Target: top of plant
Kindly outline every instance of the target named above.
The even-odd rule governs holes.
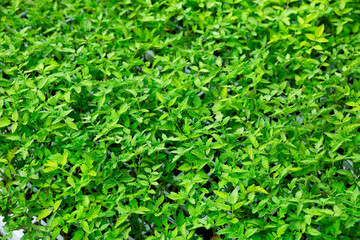
[[[24,239],[54,239],[59,235],[67,239],[210,239],[216,235],[228,239],[359,239],[360,206],[359,201],[360,133],[360,5],[356,0],[301,0],[185,0],[159,1],[149,0],[125,1],[105,0],[95,1],[1,0],[0,16],[0,215],[5,216],[6,230],[25,229]],[[33,217],[46,224],[32,223]]]

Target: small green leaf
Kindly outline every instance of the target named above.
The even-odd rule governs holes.
[[[85,220],[80,222],[80,226],[85,232],[86,233],[90,234],[88,233],[90,233],[90,229],[88,224]]]
[[[259,186],[255,186],[255,184],[252,185],[247,188],[247,192],[258,192],[266,194],[268,194],[268,192],[263,188]]]
[[[359,218],[357,217],[352,217],[348,219],[347,220],[345,223],[345,228],[347,229],[352,227],[356,224],[355,223],[359,221]]]
[[[324,31],[324,25],[320,25],[322,26],[317,27],[315,31],[315,35],[317,39],[318,37],[319,39],[320,35],[321,37]]]
[[[313,48],[316,50],[320,51],[324,49],[319,45],[315,45]]]
[[[11,122],[8,118],[2,117],[0,120],[0,128],[6,127],[7,126],[11,124]]]
[[[277,235],[278,237],[282,236],[285,232],[289,225],[287,224],[285,224],[283,225],[277,229]]]
[[[161,103],[165,103],[165,99],[161,93],[157,92],[156,91],[156,96]]]
[[[68,157],[68,152],[65,152],[65,153],[62,158],[61,163],[62,166],[66,165]]]
[[[318,236],[322,234],[317,230],[309,226],[306,228],[306,233],[307,233],[313,236]]]
[[[165,113],[161,115],[159,119],[160,120],[162,120],[169,116],[169,114],[167,113]]]
[[[129,106],[127,103],[124,103],[120,108],[119,113],[118,111],[118,115],[120,115],[128,110]]]
[[[173,104],[174,106],[175,101],[176,103],[177,97],[176,97],[172,99],[171,99],[168,105],[170,108]]]
[[[229,197],[229,193],[221,191],[215,190],[214,189],[214,193],[220,197],[221,198],[225,200],[226,199]]]
[[[267,158],[263,158],[261,163],[264,168],[268,171],[269,169],[269,162]]]
[[[325,43],[329,41],[325,38],[319,38],[315,40],[318,42],[323,43]]]
[[[223,203],[216,202],[216,206],[217,206],[221,209],[227,211],[231,211],[231,207],[230,206]]]
[[[38,89],[37,94],[41,101],[45,101],[45,96],[41,90],[39,90]]]
[[[133,213],[140,214],[144,214],[149,211],[151,210],[145,207],[141,206],[136,209],[137,210],[132,211]]]
[[[315,35],[307,33],[304,35],[310,40],[315,41],[316,37],[315,39]]]
[[[59,207],[62,201],[63,200],[59,200],[55,202],[53,212],[57,212],[56,211]]]
[[[46,167],[48,168],[44,168],[42,171],[46,173],[54,171],[60,168],[56,167]]]
[[[252,144],[255,148],[258,148],[259,147],[259,143],[258,142],[253,134],[249,133],[248,136],[249,139]]]
[[[69,127],[75,130],[79,130],[78,129],[75,123],[71,122],[66,122]]]
[[[340,111],[338,111],[335,109],[334,108],[334,112],[336,116],[340,121],[343,120],[344,116],[343,115]]]
[[[75,188],[75,184],[74,180],[72,176],[69,176],[67,179],[67,181],[69,184],[70,185],[74,188]]]
[[[116,225],[115,223],[115,228],[116,228],[128,218],[129,214],[125,214],[117,218]]]
[[[11,117],[13,121],[17,122],[16,121],[18,120],[19,114],[18,116],[18,111],[16,110],[12,113],[12,117]]]
[[[340,7],[339,5],[340,9],[340,10],[344,10],[347,2],[346,0],[340,0]]]
[[[358,106],[358,104],[354,102],[348,102],[344,104],[346,104],[346,105],[354,107]]]
[[[173,200],[185,199],[187,196],[185,193],[179,193],[171,192],[171,193],[167,195],[167,197]]]
[[[178,170],[181,171],[187,171],[191,169],[192,167],[187,163],[185,163],[179,167]]]
[[[222,60],[220,56],[218,57],[217,57],[216,61],[216,65],[219,67],[223,66],[222,65]]]
[[[48,162],[43,165],[50,166],[56,166],[61,163],[61,162],[63,159],[63,155],[59,153],[55,153],[57,154],[54,154],[50,156],[49,155],[49,159],[52,161],[46,161]]]
[[[46,218],[48,216],[52,213],[52,210],[50,209],[46,209],[42,210],[37,218],[37,220],[40,220]]]
[[[228,200],[230,204],[234,205],[237,201],[239,196],[238,190],[235,188],[230,195],[229,200]]]
[[[224,99],[227,97],[228,92],[228,88],[227,87],[223,87],[221,91],[220,96],[223,100]]]
[[[74,238],[73,236],[72,240],[82,240],[83,238],[84,232],[82,230],[77,230],[74,234]]]
[[[336,205],[334,207],[334,216],[336,217],[340,216],[342,212],[341,208]]]
[[[253,228],[249,229],[246,229],[245,237],[248,238],[253,235],[257,232],[258,232],[258,228]]]
[[[70,90],[68,93],[67,91],[64,95],[64,100],[68,103],[72,102],[71,101],[71,95]]]
[[[75,50],[70,48],[62,48],[61,50],[62,52],[75,53]]]

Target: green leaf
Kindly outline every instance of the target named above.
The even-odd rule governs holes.
[[[157,207],[159,207],[162,202],[163,202],[165,198],[164,199],[164,195],[162,195],[156,200],[155,205]]]
[[[41,101],[45,101],[46,98],[44,94],[41,90],[38,90],[37,93],[38,98],[39,97]]]
[[[67,164],[68,154],[68,152],[64,152],[66,153],[62,156],[61,165],[63,166]]]
[[[228,88],[227,87],[223,87],[221,91],[220,96],[223,100],[224,99],[227,97],[228,92]]]
[[[342,212],[341,208],[336,205],[334,207],[334,216],[336,217],[340,216]]]
[[[187,171],[191,169],[192,167],[187,163],[186,163],[182,165],[177,169],[180,171]]]
[[[169,114],[167,113],[165,113],[161,115],[159,119],[160,120],[162,120],[169,116]]]
[[[71,239],[75,240],[79,240],[83,239],[84,232],[81,230],[77,230],[74,234],[73,238]]]
[[[334,112],[336,116],[340,121],[343,120],[344,117],[343,114],[335,109],[334,108]]]
[[[220,197],[221,198],[225,200],[226,199],[229,197],[229,193],[221,191],[215,190],[214,189],[214,193]]]
[[[75,184],[74,180],[72,176],[69,176],[67,179],[67,181],[69,184],[70,185],[74,188],[75,188]]]
[[[177,101],[177,97],[176,97],[172,99],[171,99],[168,104],[169,108],[170,107],[173,105],[175,105],[173,104]]]
[[[173,200],[178,200],[187,198],[187,195],[184,193],[179,193],[171,192],[171,193],[167,195],[167,197]]]
[[[86,221],[82,221],[80,222],[80,226],[85,232],[86,233],[90,233],[90,229],[88,223]]]
[[[120,108],[119,113],[118,111],[118,115],[120,115],[127,111],[129,107],[130,106],[126,103],[124,103]]]
[[[219,67],[223,66],[222,65],[222,61],[221,57],[217,57],[216,61],[216,65]]]
[[[16,109],[12,114],[12,115],[11,119],[16,122],[17,121],[19,117],[18,112]],[[1,123],[1,119],[0,121]]]
[[[278,237],[282,236],[285,232],[289,225],[287,224],[285,224],[283,225],[277,229],[277,235]]]
[[[344,10],[345,6],[346,6],[346,2],[348,1],[345,0],[340,0],[340,9],[343,10]]]
[[[306,33],[305,36],[310,40],[315,41],[316,38],[315,35]]]
[[[55,153],[57,154],[54,154],[50,156],[49,155],[49,159],[52,161],[46,161],[48,162],[43,165],[50,166],[58,166],[58,164],[60,164],[63,160],[63,155],[59,153]]]
[[[358,106],[358,104],[354,102],[348,102],[344,104],[346,104],[346,105],[354,107]]]
[[[122,215],[118,217],[116,222],[115,227],[116,229],[121,223],[125,222],[125,221],[129,216],[129,214],[125,214],[123,215]]]
[[[221,209],[227,211],[231,211],[231,207],[230,206],[223,203],[217,203],[219,202],[215,203],[216,205],[217,206]]]
[[[320,51],[324,49],[319,45],[315,45],[313,48],[316,50]]]
[[[184,224],[179,227],[181,235],[182,235],[182,239],[187,239],[187,235],[188,237],[186,229],[186,224]]]
[[[62,48],[61,51],[64,52],[75,53],[75,50],[70,48]]]
[[[306,233],[313,236],[318,236],[322,234],[317,230],[309,226],[306,228]]]
[[[269,169],[269,164],[268,159],[264,158],[263,158],[261,163],[264,168],[268,171]]]
[[[139,207],[135,210],[133,212],[137,214],[145,214],[147,212],[151,210],[145,207],[141,206]]]
[[[54,171],[60,168],[58,167],[46,167],[48,168],[44,168],[42,171],[46,173]]]
[[[356,224],[355,223],[359,221],[359,218],[357,217],[352,217],[348,219],[345,223],[345,228],[347,229],[352,227]]]
[[[60,205],[62,201],[63,200],[59,200],[55,202],[53,212],[56,212]]]
[[[247,188],[248,193],[249,192],[258,192],[266,194],[268,194],[268,192],[266,190],[259,186],[255,186],[254,184],[250,186]]]
[[[257,231],[258,233],[258,228],[253,228],[249,229],[246,229],[245,237],[248,238],[255,234]]]
[[[259,146],[259,143],[258,142],[253,134],[249,133],[248,136],[249,139],[252,145],[256,148],[260,147]]]
[[[318,38],[321,37],[324,31],[324,25],[320,25],[322,26],[317,27],[315,31],[315,35],[317,39]]]
[[[326,43],[329,41],[325,38],[319,38],[315,40],[318,42],[322,43]]]
[[[7,126],[11,124],[11,122],[8,118],[2,117],[0,120],[0,128],[6,127]]]
[[[165,103],[165,99],[161,93],[157,92],[156,91],[156,96],[158,100],[162,103]]]
[[[75,130],[79,130],[78,129],[75,123],[71,122],[67,122],[67,125],[71,128]]]
[[[297,19],[301,26],[302,25],[303,25],[305,21],[304,20],[301,16],[299,16],[298,14]]]
[[[37,218],[37,220],[40,220],[45,218],[51,214],[52,212],[52,210],[50,209],[45,209],[41,211]]]
[[[232,192],[229,197],[229,200],[228,200],[230,204],[234,205],[237,201],[239,196],[238,190],[235,188]]]

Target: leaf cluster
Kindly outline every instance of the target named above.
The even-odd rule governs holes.
[[[215,235],[225,239],[360,239],[360,90],[360,6],[357,0],[167,0],[163,1],[145,0],[78,0],[1,0],[0,23],[0,215],[4,216],[6,232],[24,229],[24,239],[55,239],[60,235],[65,239],[209,239]]]

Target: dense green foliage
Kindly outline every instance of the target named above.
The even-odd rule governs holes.
[[[0,214],[5,217],[6,231],[25,229],[24,239],[55,239],[59,234],[66,239],[208,239],[215,233],[224,239],[360,239],[359,169],[360,165],[360,2],[353,0],[332,1],[328,0],[180,0],[94,1],[0,0],[0,167],[1,171]],[[33,217],[47,224],[32,223]]]

